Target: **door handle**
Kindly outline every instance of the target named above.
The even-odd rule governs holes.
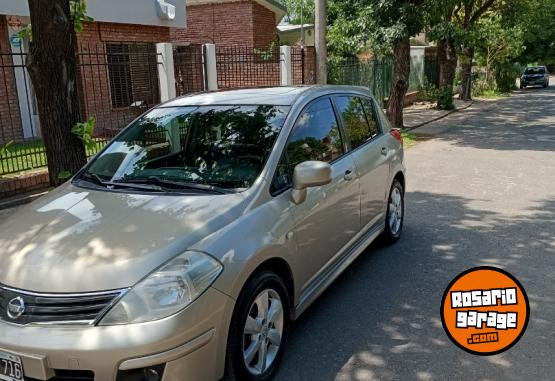
[[[388,148],[386,147],[382,147],[381,149],[381,153],[383,156],[387,156],[388,152]]]
[[[344,179],[347,181],[351,181],[353,178],[353,174],[351,170],[346,170],[344,175]]]

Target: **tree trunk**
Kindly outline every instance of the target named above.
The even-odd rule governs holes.
[[[474,47],[464,47],[462,53],[461,76],[461,85],[459,91],[459,99],[468,101],[472,99],[472,70],[474,54]]]
[[[326,37],[327,23],[326,0],[316,0],[315,5],[315,39],[316,61],[316,82],[319,84],[327,84],[327,50]]]
[[[80,120],[79,100],[77,88],[76,70],[77,66],[75,50],[76,39],[73,23],[71,19],[69,0],[28,0],[32,26],[33,39],[27,59],[27,67],[35,90],[43,139],[45,146],[51,185],[55,186],[63,182],[59,176],[61,172],[76,173],[86,162],[86,154],[83,142],[76,135],[71,132],[72,127]]]
[[[410,41],[408,36],[398,41],[397,41],[394,47],[394,65],[393,80],[387,108],[387,116],[394,127],[399,128],[403,128],[403,115],[404,99],[409,86],[410,68]]]
[[[445,38],[438,41],[439,77],[438,107],[444,109],[451,109],[454,107],[452,98],[453,90],[453,84],[455,77],[457,62],[457,58],[454,41],[452,38]]]

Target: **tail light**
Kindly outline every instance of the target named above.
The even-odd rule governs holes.
[[[400,130],[395,128],[392,128],[390,131],[390,135],[394,138],[403,146],[403,138]]]

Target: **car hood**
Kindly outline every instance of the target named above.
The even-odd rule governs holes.
[[[92,190],[67,185],[25,207],[0,226],[0,284],[26,290],[54,293],[83,292],[119,289],[132,286],[155,269],[196,242],[235,220],[241,215],[244,209],[244,197],[240,194],[218,195],[156,195],[134,194]]]

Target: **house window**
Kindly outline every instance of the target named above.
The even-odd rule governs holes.
[[[156,50],[154,44],[139,44],[109,43],[106,46],[109,78],[110,85],[112,106],[115,108],[121,108],[133,106],[148,108],[159,103],[159,96],[157,62]]]

